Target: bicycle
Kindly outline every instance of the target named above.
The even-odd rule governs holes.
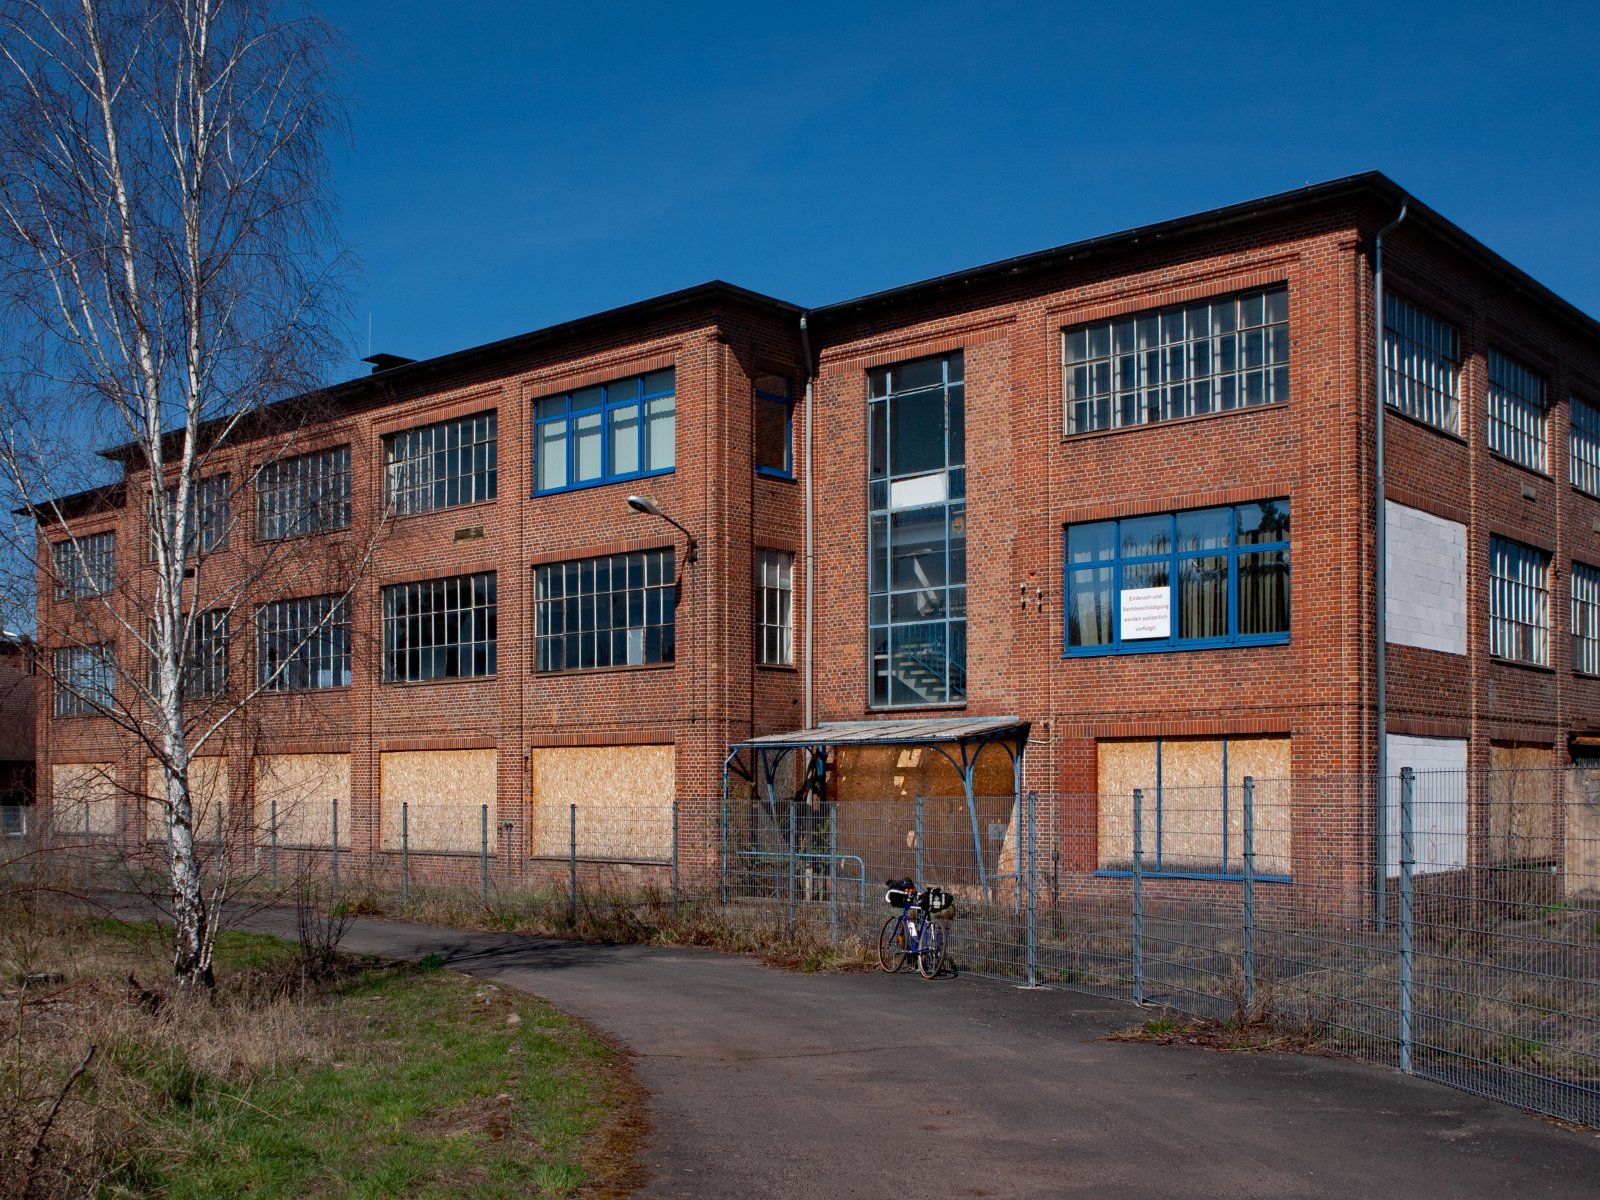
[[[948,960],[947,936],[938,919],[953,914],[953,900],[947,892],[932,886],[919,890],[914,881],[909,878],[886,881],[885,902],[900,910],[886,919],[878,935],[877,950],[880,969],[893,974],[914,961],[919,974],[927,980],[938,975]]]

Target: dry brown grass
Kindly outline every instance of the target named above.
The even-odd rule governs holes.
[[[830,939],[825,919],[804,908],[791,926],[783,909],[751,904],[723,905],[697,898],[682,898],[675,904],[668,893],[651,889],[590,890],[580,894],[575,921],[566,894],[527,892],[493,894],[488,906],[474,889],[421,889],[403,911],[392,894],[376,889],[349,889],[341,905],[351,914],[397,916],[427,924],[571,939],[598,943],[686,946],[751,956],[783,970],[832,972],[876,969],[875,952],[859,937],[845,931]]]
[[[268,953],[260,942],[235,938],[225,951],[230,967],[216,993],[195,995],[172,986],[165,942],[152,930],[111,923],[14,893],[0,899],[0,1195],[41,1200],[119,1190],[118,1181],[137,1157],[162,1153],[149,1114],[190,1103],[209,1088],[269,1077],[281,1068],[324,1060],[338,1051],[341,1034],[324,1007],[305,992],[291,953]]]

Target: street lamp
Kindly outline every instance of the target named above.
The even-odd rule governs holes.
[[[697,560],[697,543],[695,538],[685,526],[662,510],[652,498],[638,495],[631,495],[626,498],[628,506],[637,512],[658,517],[678,529],[687,539],[687,547],[686,562],[692,563]]]

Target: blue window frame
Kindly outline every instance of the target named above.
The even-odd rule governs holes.
[[[967,692],[967,668],[964,359],[960,351],[868,371],[869,482],[868,487],[868,621],[872,708],[965,703]]]
[[[1064,653],[1070,657],[1287,643],[1290,637],[1290,507],[1287,498],[1073,525],[1065,531],[1065,604]]]
[[[541,399],[535,403],[534,495],[542,495],[669,473],[674,470],[676,420],[675,369],[671,367]]]
[[[756,473],[775,478],[793,479],[792,426],[793,404],[792,385],[788,379],[772,375],[756,377],[754,388],[755,464]]]

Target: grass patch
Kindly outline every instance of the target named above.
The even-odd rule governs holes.
[[[151,925],[32,914],[22,923],[39,934],[5,964],[8,976],[49,974],[58,982],[0,994],[0,1024],[9,1052],[0,1064],[0,1195],[156,1197],[178,1200],[226,1197],[557,1197],[619,1194],[636,1181],[633,1151],[643,1127],[643,1098],[627,1071],[625,1055],[587,1027],[537,999],[447,972],[437,955],[413,967],[344,957],[332,977],[308,986],[298,967],[298,947],[267,936],[233,933],[218,942],[216,995],[182,996],[165,981],[166,938]],[[21,1171],[54,1097],[90,1045],[96,1053],[68,1094],[31,1181],[5,1173]]]
[[[1105,1041],[1194,1046],[1206,1049],[1231,1052],[1272,1052],[1330,1054],[1313,1024],[1262,1011],[1223,1020],[1190,1018],[1166,1011],[1136,1027],[1108,1035]]]

